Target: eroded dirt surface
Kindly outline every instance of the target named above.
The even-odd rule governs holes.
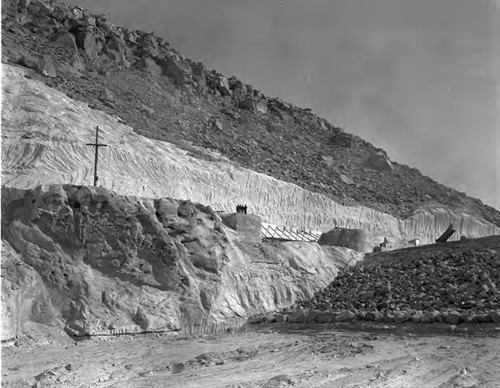
[[[2,350],[2,386],[9,387],[184,387],[300,387],[498,387],[500,383],[500,328],[493,325],[457,326],[368,325],[359,323],[354,326],[343,325],[298,325],[284,324],[262,325],[234,334],[210,335],[189,339],[167,335],[151,335],[98,338],[55,346],[35,346],[22,343]]]

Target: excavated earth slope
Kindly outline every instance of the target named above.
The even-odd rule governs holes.
[[[165,198],[153,199],[120,196],[103,188],[63,185],[49,185],[30,190],[2,189],[2,341],[21,335],[39,336],[47,331],[61,329],[72,335],[134,333],[148,331],[165,331],[206,332],[219,330],[242,323],[248,315],[285,307],[310,296],[334,279],[338,268],[361,260],[362,255],[346,248],[322,247],[314,243],[288,243],[252,244],[241,241],[235,232],[224,227],[214,212],[208,207],[190,202]]]
[[[500,234],[500,228],[488,222],[464,213],[455,213],[440,207],[421,209],[409,218],[402,220],[366,207],[342,206],[325,196],[305,190],[295,185],[237,166],[224,160],[212,161],[197,159],[170,143],[149,139],[136,133],[117,118],[96,110],[32,79],[23,68],[3,64],[2,117],[2,180],[4,186],[28,189],[43,184],[68,184],[83,185],[92,183],[94,150],[84,143],[93,141],[95,128],[98,124],[101,131],[101,142],[109,145],[99,153],[99,184],[122,195],[180,198],[209,205],[215,210],[232,212],[236,203],[248,203],[250,213],[258,214],[265,222],[302,229],[325,231],[334,227],[361,228],[369,230],[374,236],[374,245],[387,236],[395,245],[404,244],[408,239],[418,238],[424,242],[432,242],[452,222],[457,230],[456,236],[464,235],[474,237]]]

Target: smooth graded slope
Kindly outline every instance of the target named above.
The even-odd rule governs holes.
[[[418,211],[414,216],[402,221],[392,216],[364,207],[349,207],[340,205],[325,196],[307,191],[295,185],[224,162],[213,162],[197,159],[169,143],[154,140],[138,135],[129,127],[120,123],[119,119],[90,108],[43,84],[25,77],[26,71],[21,68],[3,64],[2,147],[2,167],[3,185],[25,189],[51,183],[83,185],[92,183],[94,150],[84,144],[93,140],[95,126],[100,125],[103,142],[110,145],[100,152],[99,184],[122,195],[181,198],[209,205],[215,210],[232,211],[237,203],[247,203],[251,213],[260,215],[265,222],[302,229],[326,231],[334,227],[365,228],[374,234],[376,243],[384,237],[390,237],[396,244],[417,237],[424,242],[431,242],[452,222],[457,230],[456,236],[465,235],[472,237],[500,234],[500,229],[492,224],[465,214],[457,214],[438,208]]]

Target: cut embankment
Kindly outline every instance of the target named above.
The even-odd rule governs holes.
[[[243,323],[249,315],[282,308],[311,297],[335,278],[339,267],[362,260],[362,255],[346,248],[323,248],[314,243],[287,243],[251,244],[240,239],[236,232],[226,228],[210,208],[200,204],[166,198],[154,199],[120,196],[103,188],[62,185],[49,185],[30,190],[2,189],[2,333],[6,340],[31,332],[36,337],[43,327],[59,328],[74,336],[107,335],[161,331],[214,332]]]
[[[221,159],[217,162],[197,159],[170,143],[150,139],[139,135],[117,118],[93,109],[41,83],[24,77],[25,70],[4,64],[3,68],[2,145],[2,178],[4,186],[27,189],[43,184],[65,184],[84,185],[93,183],[94,150],[84,144],[94,139],[96,126],[100,127],[101,141],[109,145],[99,153],[99,184],[122,195],[133,195],[153,198],[166,197],[190,200],[207,205],[218,211],[233,212],[237,203],[248,204],[249,212],[261,216],[263,221],[270,224],[324,232],[336,227],[366,229],[372,237],[374,247],[386,237],[397,246],[404,245],[408,240],[419,238],[423,243],[432,242],[452,223],[457,231],[453,239],[462,235],[476,237],[500,234],[500,228],[488,222],[463,213],[455,213],[440,207],[419,210],[405,221],[363,206],[356,207],[342,206],[325,196],[305,190],[296,185],[275,179],[269,176],[236,166]]]

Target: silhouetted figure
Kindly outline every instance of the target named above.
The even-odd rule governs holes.
[[[245,205],[237,205],[236,208],[236,212],[238,213],[247,214],[247,206]]]

